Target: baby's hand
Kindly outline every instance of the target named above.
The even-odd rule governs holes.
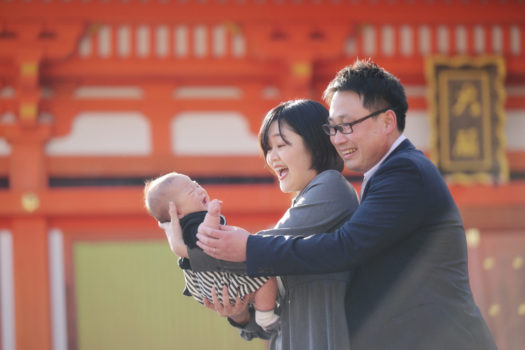
[[[203,225],[206,226],[214,228],[219,228],[220,222],[220,213],[221,209],[222,201],[221,201],[217,199],[213,199],[208,205],[208,213],[207,213],[203,222]]]
[[[215,216],[219,216],[220,214],[221,209],[222,205],[222,201],[221,201],[217,199],[213,199],[208,205],[208,212],[212,214],[211,215]]]

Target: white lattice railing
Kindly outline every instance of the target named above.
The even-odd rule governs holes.
[[[517,24],[503,25],[448,25],[444,24],[438,25],[402,25],[396,26],[387,24],[378,26],[372,25],[364,25],[352,36],[348,38],[345,49],[345,53],[350,56],[358,55],[373,56],[377,55],[384,56],[403,56],[407,57],[420,55],[424,56],[430,54],[471,54],[475,55],[488,54],[500,54],[512,56],[523,56],[523,27]]]
[[[244,36],[239,26],[229,23],[213,25],[198,24],[194,25],[141,25],[137,26],[127,25],[103,25],[94,27],[81,39],[77,54],[83,59],[96,58],[180,59],[225,58],[241,59],[246,57],[246,47],[250,38]],[[472,55],[499,54],[510,56],[523,56],[524,50],[523,26],[519,24],[471,25],[449,25],[445,24],[433,25],[386,25],[359,24],[342,49],[347,56],[400,56],[404,57],[425,56],[431,54],[468,54]]]
[[[79,56],[83,58],[157,58],[161,59],[212,58],[242,58],[245,54],[245,37],[233,27],[227,24],[219,24],[214,26],[200,25],[162,25],[156,26],[142,25],[138,26],[124,25],[117,26],[103,25],[90,30],[81,40],[78,50]]]

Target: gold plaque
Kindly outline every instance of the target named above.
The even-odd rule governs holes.
[[[428,92],[429,110],[432,132],[432,159],[445,177],[453,182],[466,183],[480,182],[485,183],[500,183],[508,181],[508,167],[505,154],[506,141],[504,132],[505,120],[504,106],[505,96],[503,81],[505,74],[504,63],[502,57],[432,57],[427,60],[426,71],[428,82]]]

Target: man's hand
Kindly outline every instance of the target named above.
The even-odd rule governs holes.
[[[218,229],[214,229],[210,227],[201,224],[198,229],[197,239],[198,237],[197,245],[207,254],[217,259],[236,262],[241,262],[246,260],[246,247],[248,238],[250,234],[249,232],[241,228],[232,226],[222,226]]]

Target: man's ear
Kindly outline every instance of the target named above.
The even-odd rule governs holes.
[[[395,112],[393,110],[389,109],[384,114],[383,120],[385,128],[388,134],[389,133],[390,133],[396,130],[397,130],[397,121]]]

